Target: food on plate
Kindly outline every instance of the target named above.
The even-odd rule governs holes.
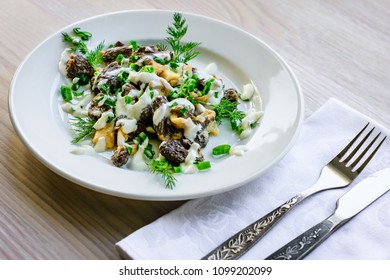
[[[211,63],[206,69],[198,69],[188,62],[200,54],[196,49],[201,43],[181,41],[189,27],[180,13],[174,13],[172,26],[168,26],[166,44],[145,45],[133,40],[127,43],[119,41],[105,48],[105,41],[91,49],[86,45],[92,34],[75,27],[71,34],[63,32],[63,40],[68,46],[60,56],[59,69],[66,83],[60,86],[59,91],[62,97],[62,110],[69,114],[69,123],[74,133],[73,144],[78,145],[73,153],[110,152],[112,164],[117,167],[126,167],[130,169],[161,174],[167,188],[174,188],[176,180],[175,173],[191,173],[211,169],[211,164],[202,151],[208,144],[210,137],[218,137],[223,118],[228,121],[232,132],[242,139],[249,138],[262,116],[262,112],[253,108],[245,111],[240,110],[238,106],[241,100],[250,100],[257,91],[252,84],[244,85],[242,95],[237,89],[227,88],[222,79],[215,74],[216,65]],[[214,147],[212,156],[220,156],[230,154],[240,155],[245,149],[221,143],[220,147]]]

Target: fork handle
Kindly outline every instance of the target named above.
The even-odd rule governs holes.
[[[231,237],[217,247],[201,259],[204,260],[230,260],[237,259],[243,255],[261,239],[271,228],[274,225],[295,206],[305,198],[303,194],[298,194],[269,213],[248,226]]]
[[[289,242],[266,258],[266,260],[298,260],[302,259],[311,252],[333,233],[337,229],[343,224],[341,220],[334,215],[333,215],[328,218],[314,226],[294,239]]]

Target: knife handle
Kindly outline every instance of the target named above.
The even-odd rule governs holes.
[[[266,258],[266,260],[297,260],[302,259],[318,246],[326,239],[337,229],[340,227],[343,221],[335,215],[333,215],[328,218],[314,226],[291,241],[276,251]]]
[[[237,259],[245,253],[262,238],[261,237],[287,213],[301,201],[305,198],[302,194],[298,194],[266,215],[248,226],[228,239],[201,259],[204,260],[230,260]]]

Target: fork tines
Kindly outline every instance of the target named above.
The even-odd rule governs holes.
[[[366,125],[336,157],[341,161],[347,163],[349,163],[353,157],[354,157],[371,135],[375,128],[374,126],[363,138],[363,139],[358,142],[358,140],[364,132],[368,127],[370,123],[367,123]],[[381,135],[381,132],[379,132],[364,149],[353,161],[352,163],[348,164],[353,170],[355,172],[360,173],[372,158],[383,143],[388,136],[383,137],[383,139],[373,149],[371,153],[367,155],[367,158],[362,162],[357,169],[357,166]],[[348,152],[355,144],[353,151],[349,153]],[[349,154],[345,159],[341,160],[347,153]]]

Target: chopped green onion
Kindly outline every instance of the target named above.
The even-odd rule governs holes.
[[[155,150],[154,152],[153,148],[151,144],[147,144],[149,145],[144,149],[144,152],[143,152],[145,156],[149,159],[153,159],[153,158],[155,154]]]
[[[155,94],[153,90],[151,90],[149,91],[150,95],[150,98],[153,99],[154,98],[154,94]]]
[[[138,137],[141,141],[139,142],[142,143],[149,137],[143,132],[141,132],[138,136]]]
[[[188,111],[189,110],[188,106],[184,106],[181,111],[182,115],[185,116],[185,115]]]
[[[128,95],[124,97],[124,100],[126,104],[131,104],[132,100],[132,97]]]
[[[138,71],[141,72],[154,73],[155,71],[153,66],[147,65],[145,66],[144,66]]]
[[[83,40],[85,41],[89,40],[92,36],[93,35],[89,32],[84,31],[80,31],[80,28],[78,27],[73,29],[73,32]]]
[[[116,61],[119,65],[124,58],[124,55],[122,54],[118,54],[117,58],[116,56]]]
[[[181,166],[173,166],[173,169],[175,173],[181,173],[182,171],[182,170]]]
[[[128,154],[131,155],[132,155],[133,151],[132,147],[129,145],[125,145],[125,147],[127,151]]]
[[[136,55],[132,55],[131,58],[131,62],[136,62],[137,61],[139,57]]]
[[[211,85],[215,80],[216,79],[212,78],[208,80],[207,81],[203,89],[202,94],[203,95],[204,95],[208,94],[211,88]]]
[[[88,78],[83,74],[79,77],[79,79],[77,83],[81,86],[85,85],[89,83],[90,79]]]
[[[129,73],[126,71],[122,71],[118,74],[117,79],[118,81],[126,83],[129,76]]]
[[[132,40],[131,39],[130,44],[132,47],[133,51],[137,51],[139,47],[138,43],[136,41]]]
[[[70,87],[62,85],[61,88],[61,94],[63,98],[64,101],[68,102],[72,100],[72,91]]]
[[[72,92],[75,97],[78,97],[83,96],[84,92],[85,91],[81,91],[79,92],[74,91]]]
[[[202,162],[198,162],[194,163],[198,169],[199,170],[206,170],[211,168],[211,166],[210,161],[204,161]]]
[[[176,70],[179,66],[179,64],[175,62],[170,62],[170,66],[175,72]]]
[[[71,88],[74,92],[75,91],[79,89],[80,88],[80,84],[79,86],[78,82],[74,83],[72,83]]]
[[[178,105],[178,102],[174,101],[170,106],[172,108]]]
[[[137,64],[133,63],[131,63],[130,66],[131,69],[135,71],[138,71],[139,67]]]
[[[160,64],[165,65],[169,63],[170,62],[159,57],[155,57],[157,58],[154,58],[154,62],[155,61]]]
[[[217,146],[212,149],[212,155],[218,156],[220,155],[229,154],[231,146],[227,144],[223,144],[218,146]]]

